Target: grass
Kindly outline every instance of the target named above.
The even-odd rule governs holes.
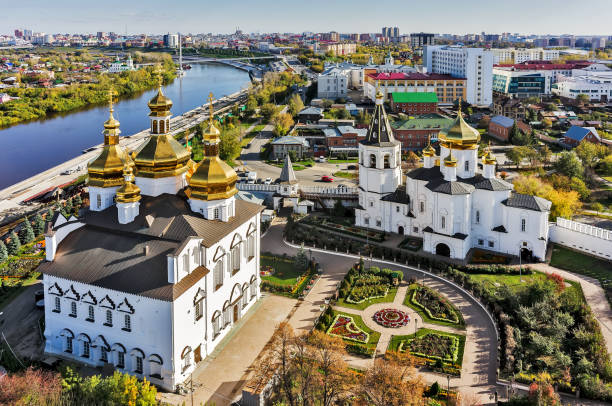
[[[369,334],[369,338],[368,343],[364,345],[371,349],[375,349],[377,345],[380,338],[380,333],[372,330],[365,325],[361,316],[334,310],[332,319],[337,315],[341,315],[345,316],[352,317],[355,324],[358,328]],[[349,344],[355,343],[349,340],[348,340],[344,341]]]
[[[414,290],[418,287],[415,283],[409,287],[406,293],[403,304],[409,307],[419,314],[424,322],[427,323],[434,324],[456,328],[465,329],[465,322],[461,313],[456,307],[451,304],[452,307],[459,317],[459,323],[454,323],[446,321],[438,320],[430,318],[428,314],[422,309],[414,304],[410,300]]]
[[[356,163],[358,162],[358,158],[353,158],[355,159],[330,159],[329,158],[328,163],[332,164],[351,163]]]
[[[297,270],[292,262],[287,262],[281,259],[271,259],[262,257],[260,261],[262,267],[267,266],[271,266],[275,271],[273,275],[260,277],[262,280],[266,280],[272,283],[283,285],[290,285],[295,284],[300,276],[305,272]]]
[[[388,292],[386,296],[378,298],[369,299],[361,303],[353,304],[355,303],[349,303],[344,300],[346,299],[339,299],[337,303],[338,306],[360,310],[363,310],[372,304],[381,303],[393,302],[395,298],[397,291],[397,287],[390,287]]]
[[[340,171],[333,173],[333,176],[343,178],[350,179],[354,179],[358,177],[358,174],[354,172],[351,172]]]
[[[599,280],[602,286],[607,292],[612,289],[612,267],[608,261],[580,253],[558,245],[554,245],[550,265],[562,269],[582,275],[588,276]]]
[[[431,329],[422,328],[417,331],[417,334],[392,336],[387,351],[397,351],[401,342],[407,340],[421,337],[427,334],[435,334],[439,335],[455,337],[459,339],[459,345],[458,352],[457,361],[456,365],[462,365],[463,356],[465,347],[466,336],[458,334],[449,333]]]
[[[612,176],[604,176],[603,179],[608,180],[606,181],[612,182]]]
[[[5,291],[0,294],[0,311],[24,291],[28,287],[36,283],[40,276],[40,272],[34,272],[31,276],[24,280],[20,280],[21,284],[16,283],[8,284],[4,281]]]

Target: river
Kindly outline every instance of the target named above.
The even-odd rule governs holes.
[[[77,156],[85,149],[103,142],[102,130],[104,121],[108,118],[108,106],[96,106],[84,110],[17,125],[0,130],[0,190]],[[229,66],[217,64],[193,64],[183,78],[178,78],[164,88],[164,92],[174,103],[172,110],[173,115],[179,115],[207,102],[209,91],[217,98],[236,92],[249,85],[248,73]],[[127,99],[122,99],[116,103],[114,117],[121,122],[122,135],[131,135],[149,127],[149,123],[147,102],[153,95],[156,90],[150,90]]]

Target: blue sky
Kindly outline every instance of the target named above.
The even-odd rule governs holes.
[[[382,26],[398,26],[402,33],[420,31],[443,33],[474,33],[484,31],[490,33],[512,32],[542,34],[583,34],[612,35],[612,0],[425,0],[320,0],[292,1],[246,0],[100,0],[96,1],[72,0],[2,0],[2,11],[5,18],[0,19],[0,33],[12,33],[15,28],[26,28],[48,33],[59,33],[109,31],[122,32],[135,33],[190,32],[194,33],[209,32],[230,33],[238,26],[246,32],[296,32],[309,31],[320,32],[334,30],[341,32],[379,32]]]

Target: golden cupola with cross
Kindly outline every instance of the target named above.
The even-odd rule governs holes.
[[[148,103],[150,110],[150,138],[133,154],[136,171],[136,183],[141,189],[143,194],[155,196],[164,193],[176,193],[185,186],[185,176],[190,166],[191,152],[173,137],[170,131],[170,122],[172,102],[163,92],[161,70],[158,68],[159,83],[156,95]]]
[[[113,116],[114,109],[113,104],[113,92],[111,88],[109,92],[109,118],[104,124],[104,128],[103,132],[104,138],[104,143],[101,153],[92,161],[88,165],[89,187],[105,188],[120,187],[123,183],[123,169],[126,164],[133,165],[132,161],[126,151],[119,146],[120,124]]]
[[[203,142],[204,156],[202,160],[196,167],[188,182],[188,186],[185,191],[193,211],[201,213],[205,218],[225,221],[234,216],[234,195],[238,192],[236,188],[237,174],[228,164],[221,160],[219,156],[220,136],[220,131],[214,123],[213,93],[209,95],[210,110],[208,124],[203,133]]]
[[[462,99],[459,99],[457,117],[452,125],[447,129],[440,132],[438,138],[441,145],[447,148],[451,148],[460,150],[465,149],[476,149],[480,140],[480,133],[474,128],[467,124],[463,118],[461,107],[462,103]]]

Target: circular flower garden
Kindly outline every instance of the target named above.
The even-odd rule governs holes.
[[[410,316],[405,312],[395,309],[388,308],[377,311],[373,316],[374,321],[381,325],[385,327],[394,328],[398,328],[407,325],[410,321]]]

